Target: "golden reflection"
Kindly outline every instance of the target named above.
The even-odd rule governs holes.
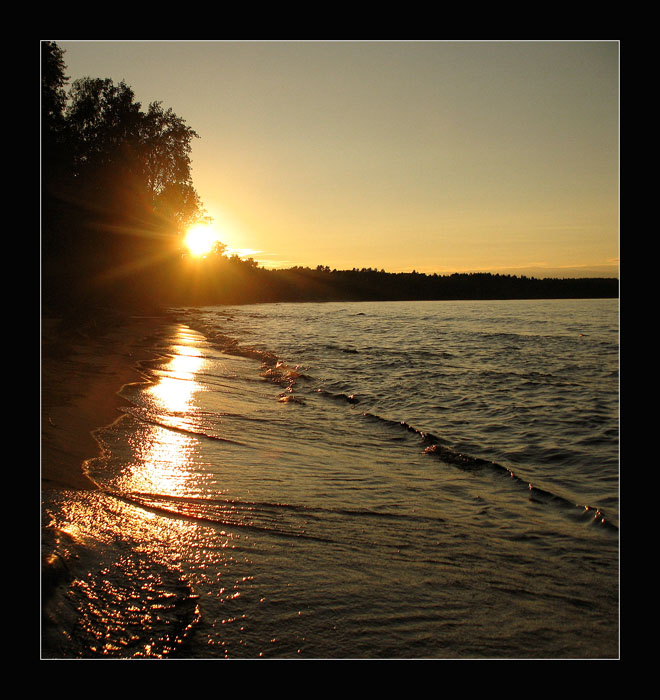
[[[205,388],[195,379],[205,361],[201,352],[194,347],[195,337],[187,328],[181,327],[171,349],[173,354],[157,383],[147,389],[147,393],[154,402],[150,409],[164,425],[152,424],[144,426],[144,433],[140,433],[133,442],[132,447],[135,458],[125,472],[118,485],[128,491],[184,496],[188,495],[193,461],[198,439],[186,432],[194,412],[194,395]]]
[[[192,436],[172,431],[160,426],[151,426],[147,437],[134,446],[136,459],[124,474],[118,485],[123,490],[144,493],[181,496],[189,494],[188,484],[191,480],[190,470],[194,459],[196,441]]]
[[[150,388],[148,392],[158,405],[157,409],[164,409],[170,413],[183,413],[191,408],[192,398],[195,391],[201,389],[200,385],[191,379],[184,379],[179,377],[169,376],[161,378],[158,384]]]
[[[165,374],[160,378],[159,382],[146,391],[157,402],[156,411],[163,410],[175,413],[182,413],[191,409],[193,395],[197,392],[203,390],[203,386],[196,381],[196,376],[205,361],[199,350],[188,345],[180,344],[173,346],[174,355],[164,370]],[[181,328],[179,332],[178,340],[185,340],[185,329]]]

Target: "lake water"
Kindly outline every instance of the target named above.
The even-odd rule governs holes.
[[[146,382],[123,387],[129,404],[120,420],[97,433],[105,452],[86,466],[99,491],[50,494],[45,509],[61,536],[60,547],[76,555],[72,583],[60,605],[65,629],[57,655],[70,657],[193,658],[612,658],[619,654],[619,337],[617,300],[551,300],[274,304],[175,310],[153,341],[154,360],[142,365]]]

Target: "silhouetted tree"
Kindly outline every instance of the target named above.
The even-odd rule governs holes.
[[[123,82],[115,86],[111,80],[86,78],[74,82],[69,94],[70,103],[66,111],[66,117],[74,160],[74,176],[112,194],[118,186],[129,183],[138,198],[164,220],[180,230],[201,215],[201,203],[192,183],[190,168],[191,141],[199,135],[170,109],[165,110],[159,102],[151,103],[146,113],[141,111],[141,104],[135,101],[133,90]]]
[[[53,42],[44,42],[42,46],[41,61],[41,103],[42,125],[42,138],[47,139],[55,138],[62,131],[64,124],[64,111],[66,103],[66,86],[68,79],[64,72],[65,68],[63,57],[63,51]]]
[[[64,88],[66,82],[63,52],[53,42],[45,42],[42,46],[42,159],[44,205],[42,209],[42,258],[45,283],[44,295],[86,294],[92,291],[111,296],[113,304],[122,295],[156,294],[155,286],[168,276],[165,270],[178,251],[183,230],[203,215],[201,203],[191,179],[191,141],[198,136],[182,119],[158,102],[151,103],[145,112],[127,83],[114,84],[111,79],[87,78],[75,80],[67,94]]]
[[[46,264],[46,272],[51,280],[54,276],[52,261],[59,260],[61,250],[68,247],[65,240],[69,227],[64,184],[70,175],[70,162],[65,114],[67,77],[63,57],[63,51],[53,42],[42,42],[41,47],[41,165],[42,187],[41,193],[42,229],[42,258]]]

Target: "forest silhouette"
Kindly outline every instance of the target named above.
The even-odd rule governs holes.
[[[369,268],[338,270],[322,265],[313,268],[265,269],[251,259],[226,255],[222,243],[203,259],[186,254],[182,239],[189,225],[209,220],[191,178],[191,143],[198,135],[183,119],[156,101],[143,108],[128,85],[101,78],[82,78],[69,85],[63,51],[53,42],[41,42],[41,164],[42,188],[41,273],[43,309],[63,312],[87,308],[133,308],[294,301],[396,300],[544,298],[606,298],[619,296],[617,278],[546,279],[486,273],[452,274],[393,273]]]

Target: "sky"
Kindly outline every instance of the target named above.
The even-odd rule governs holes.
[[[145,111],[151,101],[161,101],[198,133],[191,155],[193,183],[222,243],[266,267],[327,266],[338,269],[366,268],[431,273],[486,272],[546,277],[619,276],[619,41],[229,41],[126,41],[54,40],[62,48],[70,82],[86,76],[127,82]]]

